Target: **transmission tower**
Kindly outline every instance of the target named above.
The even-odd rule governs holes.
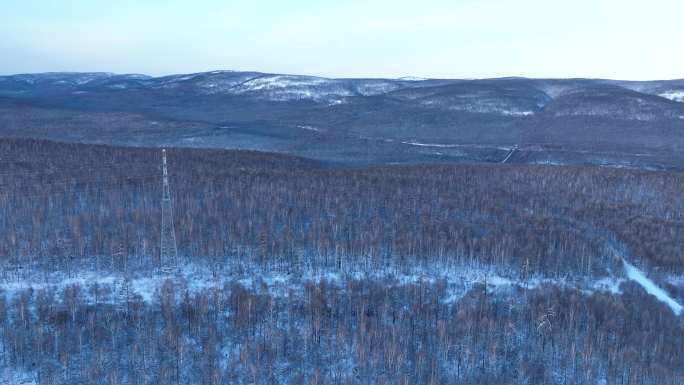
[[[166,150],[162,149],[162,156],[163,180],[163,193],[161,205],[162,213],[160,256],[160,263],[163,271],[170,272],[176,269],[178,261],[177,260],[178,256],[173,218],[172,206],[168,176],[166,154]]]

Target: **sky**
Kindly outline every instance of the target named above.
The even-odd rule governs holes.
[[[241,70],[336,77],[377,77],[482,78],[512,76],[539,77],[581,77],[643,80],[684,78],[684,1],[680,0],[455,0],[338,0],[192,0],[0,0],[0,74],[63,71],[96,71],[160,75],[218,70]]]

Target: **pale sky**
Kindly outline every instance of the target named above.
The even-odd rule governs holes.
[[[0,0],[0,74],[57,71],[99,71],[158,75],[227,69],[340,77],[388,77],[415,76],[437,78],[479,78],[509,76],[544,77],[587,77],[641,80],[684,78],[684,0],[498,0],[351,0],[347,1],[303,0],[194,0]]]

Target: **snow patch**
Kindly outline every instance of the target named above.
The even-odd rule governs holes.
[[[149,278],[144,278],[136,279],[132,281],[131,287],[134,293],[138,295],[142,298],[144,302],[149,303],[153,301],[155,294],[157,290],[160,285],[159,280],[151,277]]]
[[[225,265],[208,265],[192,263],[184,264],[179,271],[173,274],[153,273],[147,275],[135,274],[127,279],[123,274],[82,271],[68,277],[61,273],[37,275],[31,279],[19,279],[0,282],[0,295],[11,299],[29,289],[44,291],[58,298],[62,297],[66,288],[76,284],[80,286],[80,292],[88,303],[122,304],[129,298],[137,296],[147,304],[158,303],[160,290],[167,280],[172,280],[174,285],[191,294],[196,294],[207,290],[220,289],[227,285],[238,284],[249,290],[281,298],[286,297],[292,293],[299,295],[305,291],[308,283],[326,282],[343,290],[349,280],[375,280],[393,286],[446,284],[445,290],[440,302],[448,304],[456,303],[473,288],[485,286],[488,293],[506,294],[519,289],[536,289],[551,286],[577,290],[588,295],[597,292],[606,292],[616,295],[621,294],[620,286],[627,279],[614,277],[571,279],[567,277],[554,278],[537,276],[524,280],[513,270],[474,263],[455,266],[399,268],[391,265],[379,270],[371,272],[366,268],[336,271],[322,270],[309,266],[303,266],[301,270],[287,272],[282,270],[275,271],[238,262]],[[629,279],[637,282],[649,293],[667,304],[677,315],[684,311],[680,305],[659,288],[634,266],[625,262],[624,268]],[[670,276],[668,282],[684,282],[684,277]],[[97,298],[93,289],[96,284],[103,290]]]
[[[0,385],[33,385],[37,384],[38,377],[37,373],[28,372],[9,367],[5,367],[0,373]]]
[[[510,286],[517,283],[507,278],[496,275],[493,276],[490,276],[485,278],[484,282],[486,282],[487,286],[491,286],[495,287],[502,286]]]
[[[520,111],[504,110],[500,110],[500,113],[507,116],[529,116],[534,115],[534,112],[532,111]]]
[[[189,74],[185,75],[180,75],[172,76],[168,77],[166,81],[163,83],[172,83],[188,81],[198,77],[201,74]]]
[[[465,295],[466,291],[460,290],[450,290],[446,297],[441,301],[444,304],[452,304],[457,302]]]
[[[540,165],[545,165],[560,166],[564,165],[564,163],[552,160],[537,160],[533,163]]]
[[[676,315],[680,315],[684,308],[672,298],[668,294],[667,292],[656,285],[653,281],[646,277],[645,273],[623,259],[624,269],[629,279],[634,281],[640,285],[648,293],[652,295],[662,302],[669,306]]]
[[[276,75],[274,76],[264,76],[250,80],[242,84],[239,90],[244,92],[249,91],[254,91],[280,89],[290,87],[315,86],[326,82],[326,79],[313,77],[280,75]]]
[[[353,87],[358,94],[365,96],[371,96],[383,94],[390,92],[399,88],[397,84],[385,81],[375,80],[367,80],[363,81],[355,82]]]
[[[616,295],[623,294],[619,286],[626,280],[617,278],[609,277],[605,277],[594,282],[592,288],[596,291],[604,291],[609,292]]]
[[[666,279],[668,283],[673,285],[676,286],[684,286],[684,276],[671,276]]]
[[[678,90],[671,90],[660,94],[658,95],[673,101],[680,102],[684,102],[684,91]]]
[[[461,106],[463,105],[451,106],[450,105],[449,110],[464,111],[475,113],[492,114],[497,114],[505,116],[518,117],[522,117],[534,115],[534,111],[524,110],[514,110],[506,109],[496,106],[491,105],[486,102],[481,101],[477,101],[478,105],[473,106],[471,105]],[[433,101],[428,101],[424,104],[433,104]]]
[[[448,148],[452,148],[457,147],[460,145],[454,144],[448,144],[428,143],[423,143],[411,141],[409,142],[402,142],[400,143],[404,144],[423,147],[427,147]]]
[[[301,125],[297,126],[297,127],[305,130],[317,132],[321,132],[322,131],[318,128],[312,126],[306,125]]]
[[[247,80],[226,91],[235,94],[250,94],[271,100],[279,101],[298,100],[305,99],[328,103],[328,105],[337,105],[345,102],[344,98],[359,95],[367,96],[384,94],[398,88],[398,85],[386,80],[357,80],[335,79],[307,76],[285,75],[266,75]]]

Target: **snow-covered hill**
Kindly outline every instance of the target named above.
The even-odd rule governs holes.
[[[631,167],[663,168],[678,164],[684,141],[684,120],[684,81],[633,82],[595,79],[543,79],[509,78],[464,80],[460,79],[342,79],[311,76],[230,71],[213,71],[155,77],[133,74],[89,73],[55,73],[0,76],[0,135],[141,146],[168,145],[268,150],[333,161],[378,162],[480,162],[501,161],[501,154],[465,148],[448,152],[414,148],[398,145],[403,142],[456,144],[496,148],[522,145],[520,149],[545,146],[549,152],[539,159],[537,154],[520,152],[513,160],[531,163],[560,164],[621,164]],[[638,158],[625,154],[647,154]]]

